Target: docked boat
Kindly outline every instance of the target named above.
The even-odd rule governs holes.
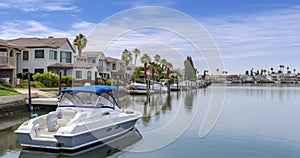
[[[168,87],[165,86],[161,83],[154,83],[153,89],[154,91],[154,93],[166,93],[168,91]]]
[[[111,86],[102,86],[98,85],[96,86],[88,86],[69,88],[61,91],[62,94],[56,110],[49,113],[29,120],[23,123],[15,132],[22,147],[26,147],[48,149],[69,150],[69,151],[82,149],[101,142],[114,139],[124,134],[133,129],[136,122],[141,116],[141,113],[130,109],[121,109],[112,94],[116,92],[116,88]]]
[[[161,83],[153,83],[149,86],[149,90],[154,92],[155,93],[164,93],[168,91],[168,88]],[[132,90],[137,90],[143,92],[141,91],[147,92],[147,84],[139,83],[131,83],[131,85],[130,85]]]
[[[131,83],[130,85],[132,89],[137,90],[147,90],[147,85],[142,83],[138,83],[134,82],[135,83]]]

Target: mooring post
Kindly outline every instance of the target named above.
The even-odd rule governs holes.
[[[62,72],[60,70],[59,75],[59,97],[61,93],[61,84]]]
[[[32,109],[31,96],[31,89],[30,84],[31,86],[30,79],[30,72],[29,70],[27,75],[28,81],[28,102],[29,108],[31,112],[32,115],[33,107]]]

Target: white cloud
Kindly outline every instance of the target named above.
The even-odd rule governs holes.
[[[77,11],[78,9],[78,7],[72,4],[72,0],[53,0],[49,1],[45,0],[0,0],[0,8],[12,8],[21,10],[27,12],[45,11],[49,12],[50,11]]]
[[[267,12],[259,13],[253,15],[227,16],[220,16],[201,19],[200,20],[210,33],[217,43],[217,44],[220,49],[222,54],[225,59],[238,59],[252,57],[257,57],[292,53],[299,50],[300,32],[300,10],[296,7],[286,9]]]
[[[0,24],[0,37],[4,39],[10,39],[24,37],[39,37],[41,38],[50,36],[59,37],[68,37],[71,41],[77,34],[81,33],[86,34],[96,25],[91,23],[83,21],[71,25],[69,30],[63,30],[50,27],[40,22],[32,20],[26,21],[19,20],[15,20],[15,21],[6,22],[2,24]]]

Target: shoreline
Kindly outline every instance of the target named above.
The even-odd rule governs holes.
[[[0,119],[5,117],[7,116],[11,116],[21,111],[25,111],[28,110],[26,106],[25,96],[22,94],[18,94],[20,95],[3,96],[0,96]]]

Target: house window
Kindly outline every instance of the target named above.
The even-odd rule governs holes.
[[[28,72],[29,72],[29,69],[22,69],[22,71],[23,73]]]
[[[96,63],[96,59],[92,59],[92,63]]]
[[[104,68],[103,64],[103,60],[99,60],[99,66],[98,64],[99,68],[99,71],[103,71],[103,66]]]
[[[60,62],[63,63],[71,63],[72,61],[72,56],[71,52],[61,51],[60,54]]]
[[[44,74],[42,73],[44,73],[44,69],[36,69],[34,70],[35,74],[38,73]]]
[[[92,72],[91,71],[87,71],[87,79],[90,80],[92,79]]]
[[[29,52],[27,51],[23,51],[23,60],[28,60],[29,58]]]
[[[35,58],[44,58],[44,50],[35,50]]]
[[[112,63],[112,70],[117,70],[115,62],[113,65]]]
[[[49,50],[49,59],[55,59],[56,61],[57,57],[57,51],[53,50]]]
[[[110,63],[107,63],[106,66],[106,71],[110,71]]]
[[[76,71],[76,76],[74,76],[78,79],[81,79],[82,77],[82,71]]]

